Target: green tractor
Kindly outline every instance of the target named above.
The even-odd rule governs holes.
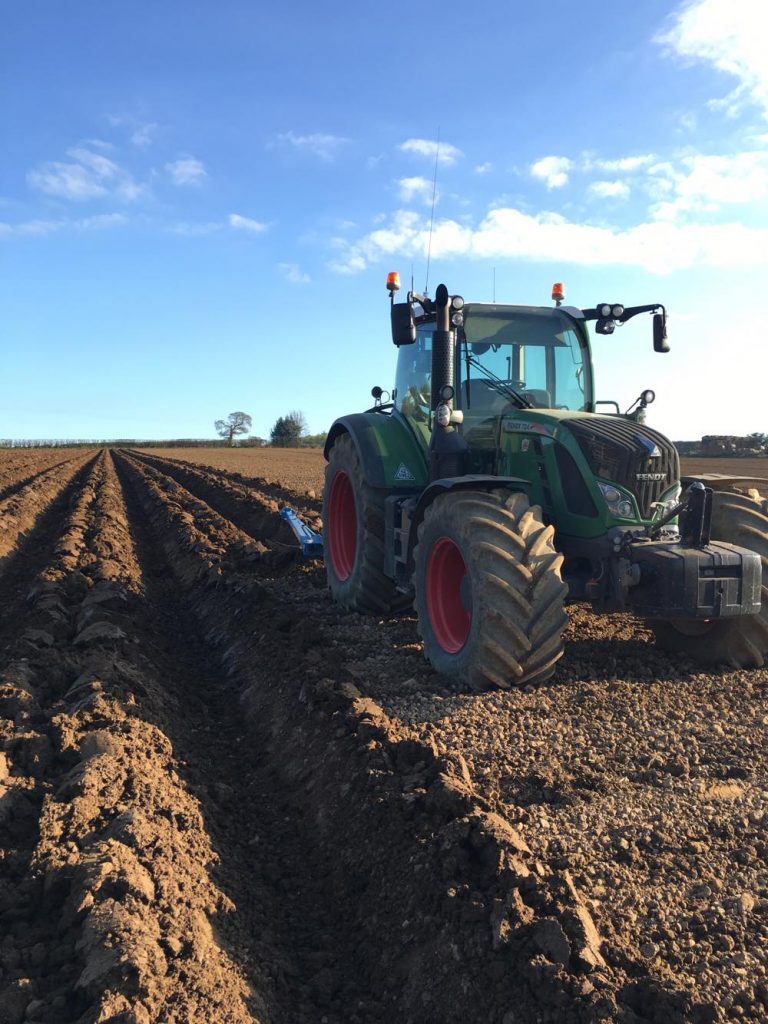
[[[649,390],[623,416],[615,403],[596,403],[588,323],[605,336],[637,314],[651,314],[655,351],[667,353],[666,311],[660,304],[627,307],[609,302],[588,310],[563,305],[562,286],[554,288],[552,307],[468,303],[441,284],[433,298],[410,291],[405,302],[395,302],[398,275],[389,275],[392,337],[398,351],[396,385],[390,396],[374,387],[375,406],[337,419],[329,432],[323,509],[325,557],[331,595],[349,610],[386,615],[414,605],[426,655],[438,671],[474,689],[503,688],[547,679],[562,654],[567,602],[590,602],[596,612],[629,612],[650,621],[660,645],[702,661],[742,667],[768,664],[768,504],[744,477],[681,479],[676,448],[666,437],[645,425],[646,407],[655,397]],[[614,412],[596,414],[596,405],[614,405]]]

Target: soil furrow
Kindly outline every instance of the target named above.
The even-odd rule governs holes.
[[[7,563],[20,551],[19,540],[23,535],[34,529],[50,505],[75,477],[85,464],[95,459],[93,453],[87,453],[37,474],[27,483],[0,502],[0,569],[7,572]]]
[[[435,749],[417,743],[413,734],[397,729],[371,701],[365,701],[350,683],[340,693],[322,673],[322,637],[302,622],[301,607],[259,609],[253,583],[233,570],[222,575],[220,567],[228,552],[220,548],[220,563],[211,560],[213,542],[221,541],[221,529],[204,539],[172,530],[172,524],[185,523],[185,508],[195,508],[195,500],[177,488],[160,486],[156,472],[130,458],[125,463],[144,480],[147,504],[183,578],[218,584],[197,594],[196,609],[207,626],[206,635],[226,648],[225,659],[246,693],[252,721],[269,727],[266,740],[272,750],[275,733],[292,738],[300,727],[301,752],[315,754],[296,763],[289,746],[282,753],[283,788],[315,823],[319,837],[327,845],[335,905],[350,914],[344,933],[355,938],[346,958],[381,996],[375,1012],[397,1012],[405,1020],[421,1020],[425,1005],[441,1020],[463,1019],[469,975],[456,976],[455,962],[464,964],[471,976],[485,976],[490,987],[473,995],[496,1020],[512,1005],[569,1006],[569,1020],[596,1020],[617,982],[601,958],[588,911],[566,874],[548,873],[532,860],[524,840],[468,793],[462,779],[462,762],[437,758]],[[295,712],[300,703],[324,706],[329,700],[338,724],[329,737],[325,728],[321,740]],[[553,971],[536,961],[551,935],[560,936],[576,974],[570,976],[563,963]],[[329,776],[332,795],[313,807],[297,780],[316,798],[313,775]],[[367,766],[349,766],[345,738],[371,758]],[[279,685],[252,666],[265,660],[280,663]],[[402,985],[418,964],[419,990]],[[338,849],[338,829],[343,830],[348,849]],[[578,974],[602,968],[594,982]],[[283,617],[290,639],[275,628]],[[331,995],[338,983],[325,973]],[[382,788],[371,794],[371,776]],[[279,602],[279,587],[273,588],[273,603]]]
[[[294,535],[287,523],[278,515],[280,508],[289,503],[301,512],[306,522],[315,530],[321,530],[319,503],[281,489],[279,498],[275,493],[275,489],[266,485],[267,490],[259,488],[254,482],[246,483],[243,478],[234,479],[228,474],[211,471],[175,460],[154,458],[142,453],[130,453],[183,486],[189,492],[207,503],[212,508],[250,536],[275,549],[288,549],[298,553],[298,546]],[[286,495],[290,497],[290,502],[286,501]]]
[[[70,458],[52,457],[48,460],[41,459],[38,452],[38,456],[23,462],[17,462],[4,467],[0,466],[0,503],[32,482],[44,473],[50,470],[74,461],[78,456],[70,456]]]
[[[316,1022],[325,1014],[327,1021],[358,1020],[354,1012],[336,1014],[333,1005],[342,999],[355,1008],[355,984],[351,972],[338,970],[347,960],[339,945],[334,903],[323,891],[329,866],[318,862],[311,834],[307,835],[265,750],[244,730],[239,688],[226,661],[228,649],[246,627],[243,604],[268,604],[259,614],[259,623],[271,622],[282,646],[287,619],[285,610],[270,602],[253,576],[251,552],[243,545],[244,534],[200,508],[202,503],[169,481],[154,470],[126,458],[122,465],[154,528],[154,537],[145,535],[147,558],[162,537],[162,555],[151,560],[167,564],[168,570],[158,575],[157,584],[177,618],[175,632],[185,634],[184,649],[176,658],[190,667],[177,698],[185,707],[185,726],[171,731],[176,748],[187,751],[187,769],[193,787],[206,795],[207,820],[221,858],[218,872],[239,913],[221,924],[221,932],[235,949],[242,949],[242,962],[261,966],[269,990],[268,1017],[274,1021]],[[224,608],[235,598],[234,623],[225,632],[205,614],[195,613],[197,590],[209,591],[214,583]],[[179,606],[177,584],[171,573],[191,587],[187,605]],[[209,673],[201,673],[200,665],[210,664]]]
[[[292,504],[296,501],[318,513],[321,511],[324,464],[322,449],[285,449],[273,448],[254,450],[220,448],[214,451],[203,449],[186,449],[183,458],[179,458],[179,449],[131,449],[137,453],[161,459],[191,469],[202,469],[261,492],[280,502]]]
[[[163,726],[164,717],[181,717],[179,706],[169,705],[165,682],[169,669],[155,640],[156,621],[167,627],[162,610],[143,603],[139,569],[111,463],[102,456],[83,485],[54,552],[33,591],[31,617],[49,619],[55,633],[64,618],[70,625],[65,635],[52,635],[33,654],[22,659],[11,649],[2,687],[9,789],[13,797],[8,826],[19,831],[24,824],[24,849],[5,862],[2,916],[7,931],[0,953],[4,974],[0,1002],[0,1019],[82,1024],[106,1019],[137,1022],[211,1020],[237,1023],[259,1019],[245,1007],[254,1001],[248,985],[216,941],[212,922],[232,909],[229,901],[209,877],[217,857],[206,834],[199,804],[185,783]]]

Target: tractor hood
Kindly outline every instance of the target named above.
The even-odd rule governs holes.
[[[548,438],[572,448],[574,440],[595,478],[621,485],[635,495],[641,515],[645,519],[652,517],[654,503],[679,480],[679,460],[675,447],[663,434],[635,421],[620,417],[562,410],[535,411],[526,409],[513,412],[503,416],[502,431],[507,434],[523,434],[531,437]]]

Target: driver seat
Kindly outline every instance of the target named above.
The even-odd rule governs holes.
[[[547,389],[531,389],[529,390],[523,390],[519,393],[537,408],[552,408],[551,396]]]
[[[460,398],[465,415],[476,417],[482,417],[495,416],[502,412],[507,405],[509,400],[493,388],[489,381],[483,378],[472,378],[469,383],[469,402],[467,406],[466,397],[467,386],[465,381],[460,387]]]

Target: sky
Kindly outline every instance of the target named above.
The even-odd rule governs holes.
[[[768,330],[764,294],[768,263],[768,6],[763,0],[645,0],[641,5],[604,0],[459,4],[390,0],[387,4],[173,0],[29,0],[0,8],[0,301],[4,371],[0,377],[0,438],[215,437],[214,421],[240,409],[253,416],[253,434],[266,437],[278,416],[301,409],[312,433],[326,430],[337,416],[369,407],[371,386],[393,386],[396,355],[390,336],[386,272],[394,270],[432,293],[440,281],[469,301],[492,301],[512,304],[549,305],[552,282],[564,281],[569,305],[664,303],[669,312],[670,354],[654,354],[648,316],[594,342],[598,396],[627,408],[645,387],[657,391],[647,422],[678,440],[710,433],[768,432]],[[437,173],[429,278],[426,263],[435,169]]]

